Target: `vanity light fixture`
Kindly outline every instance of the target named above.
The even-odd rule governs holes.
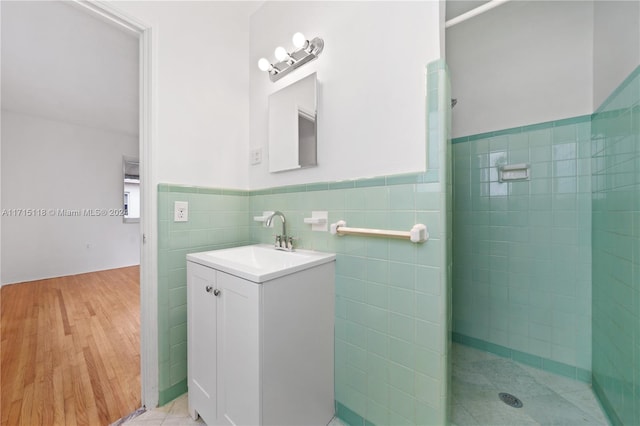
[[[260,70],[268,72],[271,81],[275,82],[297,68],[317,58],[324,48],[324,43],[323,39],[317,37],[309,41],[302,33],[298,32],[294,34],[292,39],[295,50],[290,53],[283,47],[276,47],[274,54],[277,61],[274,65],[267,58],[261,58],[258,62],[258,66]]]

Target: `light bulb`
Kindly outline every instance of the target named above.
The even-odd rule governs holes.
[[[286,59],[288,56],[288,54],[285,48],[280,46],[276,48],[274,53],[275,57],[278,61],[282,61]]]
[[[261,58],[258,62],[258,66],[261,71],[268,71],[271,66],[270,61],[265,58]]]
[[[292,40],[293,44],[296,48],[300,48],[304,47],[307,41],[306,38],[303,33],[299,32],[297,32],[293,35]]]

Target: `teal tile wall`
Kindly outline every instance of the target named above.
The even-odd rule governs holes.
[[[444,314],[441,266],[443,253],[439,183],[418,183],[316,190],[256,195],[250,199],[251,216],[259,216],[264,210],[281,210],[286,216],[288,233],[296,237],[296,247],[336,253],[336,346],[335,365],[336,397],[339,413],[344,413],[343,420],[353,422],[354,414],[375,424],[438,424],[441,418],[440,395],[442,383],[445,378],[443,364]],[[315,232],[302,220],[314,210],[328,210],[330,224],[344,218],[349,226],[409,230],[416,222],[428,225],[430,239],[426,243],[417,245],[404,240],[351,236],[336,236],[326,232]],[[251,228],[252,240],[264,243],[273,243],[273,234],[280,233],[280,220],[276,219],[275,228],[265,228],[257,221]]]
[[[452,364],[451,349],[453,324],[452,320],[453,248],[453,192],[452,141],[451,86],[448,68],[446,66],[439,69],[438,92],[439,103],[437,116],[430,116],[428,120],[430,131],[434,131],[431,127],[432,120],[438,120],[437,130],[440,149],[440,157],[443,162],[440,168],[440,181],[444,187],[441,196],[443,223],[443,236],[445,255],[442,267],[443,275],[443,286],[446,290],[446,298],[442,302],[445,308],[446,315],[445,319],[446,329],[444,374],[446,379],[442,405],[446,409],[444,423],[449,425],[451,416],[451,372]]]
[[[460,138],[453,140],[454,214],[453,329],[457,334],[526,355],[559,363],[582,373],[591,370],[591,240],[590,116],[585,116]],[[531,180],[499,183],[497,165],[529,163]]]
[[[196,252],[241,245],[250,243],[249,200],[248,192],[216,190],[206,188],[190,187],[160,184],[158,189],[158,300],[159,377],[160,405],[168,402],[187,391],[187,385],[186,302],[186,254]],[[174,201],[189,201],[189,222],[173,222],[173,207]]]
[[[336,412],[348,424],[439,425],[448,424],[448,350],[450,346],[451,258],[451,213],[446,207],[451,202],[450,139],[450,96],[448,71],[443,60],[428,65],[427,142],[427,172],[355,180],[280,187],[248,192],[159,185],[159,310],[160,404],[186,392],[186,253],[259,242],[272,243],[274,234],[280,233],[280,221],[275,219],[275,228],[266,228],[251,219],[267,210],[280,210],[286,215],[288,233],[296,238],[296,247],[336,253]],[[416,223],[427,224],[430,240],[418,245],[402,240],[350,236],[340,237],[314,231],[302,221],[314,210],[328,211],[330,223],[344,218],[350,226],[408,230]],[[189,201],[190,221],[185,224],[172,222],[173,201]]]
[[[337,253],[336,297],[336,391],[337,409],[347,419],[359,418],[378,424],[442,424],[446,410],[446,373],[445,364],[447,291],[441,267],[446,258],[442,240],[445,225],[441,213],[441,184],[422,182],[431,179],[424,173],[345,182],[294,186],[257,191],[244,195],[221,195],[212,190],[161,185],[159,195],[159,317],[161,404],[186,391],[186,253],[253,243],[272,243],[274,234],[280,233],[280,222],[276,218],[273,228],[266,228],[251,219],[266,210],[280,210],[287,216],[287,232],[295,237],[298,248]],[[349,236],[339,237],[326,232],[315,232],[302,220],[314,210],[328,210],[330,223],[344,218],[351,226],[408,230],[416,223],[427,224],[430,236],[429,242],[417,245],[407,241]],[[172,222],[173,201],[190,201],[190,221],[185,223]]]
[[[502,357],[509,358],[524,364],[559,375],[567,377],[587,383],[591,383],[592,375],[590,370],[583,369],[520,351],[464,335],[455,332],[451,335],[453,341],[484,351],[492,353]]]
[[[593,115],[591,152],[592,156],[593,219],[593,370],[594,388],[614,425],[640,425],[640,67],[638,67]]]
[[[444,212],[451,190],[450,168],[446,166],[450,158],[450,101],[446,65],[440,61],[428,67],[428,132],[426,173],[272,189],[253,193],[250,200],[251,216],[259,216],[263,211],[280,210],[286,214],[288,232],[297,237],[297,247],[336,253],[336,340],[335,371],[337,416],[352,425],[440,425],[448,423],[448,368],[450,288],[451,241],[450,237],[451,215]],[[417,245],[406,241],[352,236],[338,237],[325,232],[315,232],[302,222],[314,210],[328,210],[330,224],[344,218],[349,226],[407,230],[416,223],[426,223],[430,236],[429,242]],[[280,232],[280,221],[276,220],[275,229],[265,228],[254,222],[251,232],[252,240],[271,244],[274,234]]]

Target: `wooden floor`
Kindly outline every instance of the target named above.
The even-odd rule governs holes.
[[[140,333],[139,266],[132,267],[3,286],[0,293],[1,317],[0,366],[0,417],[2,426],[27,425],[108,425],[140,407]]]

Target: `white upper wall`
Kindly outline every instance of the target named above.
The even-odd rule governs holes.
[[[58,1],[3,1],[1,34],[3,42],[1,55],[2,65],[2,109],[137,136],[138,132],[138,38],[120,30],[116,29],[83,10]]]
[[[122,155],[133,157],[138,153],[138,137],[60,121],[3,111],[2,116],[2,208],[10,212],[14,209],[43,209],[46,215],[7,215],[2,217],[2,271],[1,284],[15,283],[135,265],[140,263],[140,232],[138,223],[125,223],[117,211],[123,208]],[[84,214],[83,209],[106,209],[106,215],[94,216]],[[79,216],[63,216],[57,209],[80,211]]]
[[[458,137],[593,113],[593,1],[512,1],[446,30],[446,57],[451,73],[452,97],[459,99],[452,116],[453,137]],[[617,26],[615,20],[608,25]]]
[[[40,279],[140,264],[139,224],[124,224],[116,210],[121,208],[123,195],[122,156],[138,157],[138,39],[66,3],[60,2],[2,2],[2,54],[1,205],[10,214],[2,216],[2,284]],[[82,210],[107,208],[107,216],[57,216],[58,210]]]
[[[249,43],[249,15],[257,6],[252,2],[142,1],[138,2],[112,1],[111,6],[150,27],[152,32],[152,55],[154,128],[153,133],[154,178],[153,187],[160,182],[215,187],[248,188],[247,166],[249,133],[249,68],[247,62]]]
[[[250,188],[255,189],[275,186],[376,176],[425,170],[426,64],[440,58],[440,3],[436,1],[418,2],[266,2],[251,18],[250,50],[248,64],[250,76],[250,147],[263,149],[263,162],[249,167],[248,152],[241,162],[243,169],[250,168]],[[318,167],[278,173],[268,173],[268,98],[271,93],[313,72],[318,72]],[[257,68],[258,59],[264,56],[274,62],[273,50],[280,45],[292,51],[291,36],[300,30],[309,38],[320,37],[325,41],[324,50],[318,58],[275,83],[271,82],[266,74]]]
[[[631,72],[640,65],[640,1],[595,1],[594,12],[594,84],[593,101],[594,109],[597,109]]]

